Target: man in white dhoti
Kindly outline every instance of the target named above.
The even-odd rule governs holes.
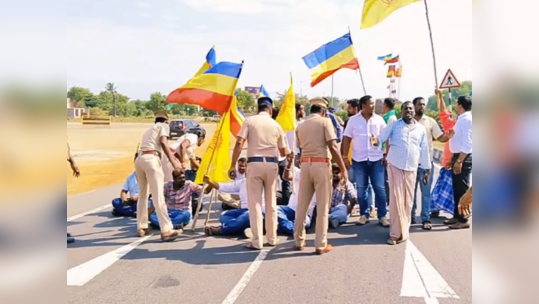
[[[428,184],[430,177],[431,166],[429,146],[425,127],[419,123],[414,118],[415,112],[413,103],[408,101],[402,104],[402,118],[386,127],[379,138],[372,136],[373,145],[377,146],[389,140],[391,144],[387,158],[387,167],[390,189],[390,237],[388,241],[388,245],[394,245],[406,242],[409,238],[409,231],[411,223],[411,212],[413,204],[416,176],[419,167],[425,170],[425,174],[423,177],[423,183]]]

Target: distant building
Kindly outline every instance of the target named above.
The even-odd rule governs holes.
[[[72,102],[70,98],[67,98],[67,119],[76,119],[80,118],[85,115],[89,115],[89,109],[82,108],[78,108],[74,102]]]
[[[260,87],[252,87],[248,86],[244,88],[244,90],[252,95],[255,100],[257,100],[259,96],[260,92]]]

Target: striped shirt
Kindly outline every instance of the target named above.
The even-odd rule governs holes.
[[[426,130],[424,126],[414,120],[412,124],[408,125],[401,119],[386,127],[378,139],[382,143],[388,140],[390,141],[390,148],[387,160],[390,164],[403,171],[417,171],[418,167],[425,169],[430,169],[432,167]]]
[[[357,200],[357,193],[353,185],[350,181],[347,181],[347,182],[344,187],[344,192],[342,191],[343,189],[341,185],[339,185],[335,188],[333,190],[331,205],[331,209],[332,208],[336,207],[342,204],[348,205],[349,202],[353,200]]]
[[[191,211],[191,200],[192,194],[197,193],[201,193],[202,189],[202,186],[197,185],[190,181],[186,181],[185,185],[177,191],[174,188],[174,182],[172,181],[165,184],[164,189],[165,200],[169,211],[176,210],[187,211]]]

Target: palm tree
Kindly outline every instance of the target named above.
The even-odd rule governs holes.
[[[117,87],[115,87],[114,83],[107,83],[105,87],[106,91],[108,91],[111,95],[113,99],[113,114],[115,118],[117,115],[117,109],[116,98],[115,94],[117,93]]]

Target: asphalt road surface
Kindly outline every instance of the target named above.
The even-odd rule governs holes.
[[[352,225],[358,218],[352,218],[349,224],[330,232],[329,239],[335,250],[324,256],[314,256],[313,242],[314,235],[310,235],[307,249],[300,253],[293,251],[293,240],[282,236],[279,245],[270,251],[254,252],[242,248],[246,240],[220,237],[205,237],[202,232],[203,220],[199,220],[198,228],[194,233],[188,232],[174,243],[160,243],[158,230],[154,235],[144,239],[136,238],[136,223],[134,219],[112,218],[110,201],[120,193],[119,185],[68,198],[67,228],[77,239],[77,243],[67,246],[67,302],[80,304],[93,303],[105,304],[138,303],[233,304],[252,304],[393,303],[472,303],[472,231],[450,231],[441,225],[442,220],[434,220],[435,228],[430,232],[423,232],[419,226],[412,227],[411,242],[393,247],[386,245],[388,230],[375,222],[363,227]],[[212,222],[216,224],[218,213],[213,213]]]

